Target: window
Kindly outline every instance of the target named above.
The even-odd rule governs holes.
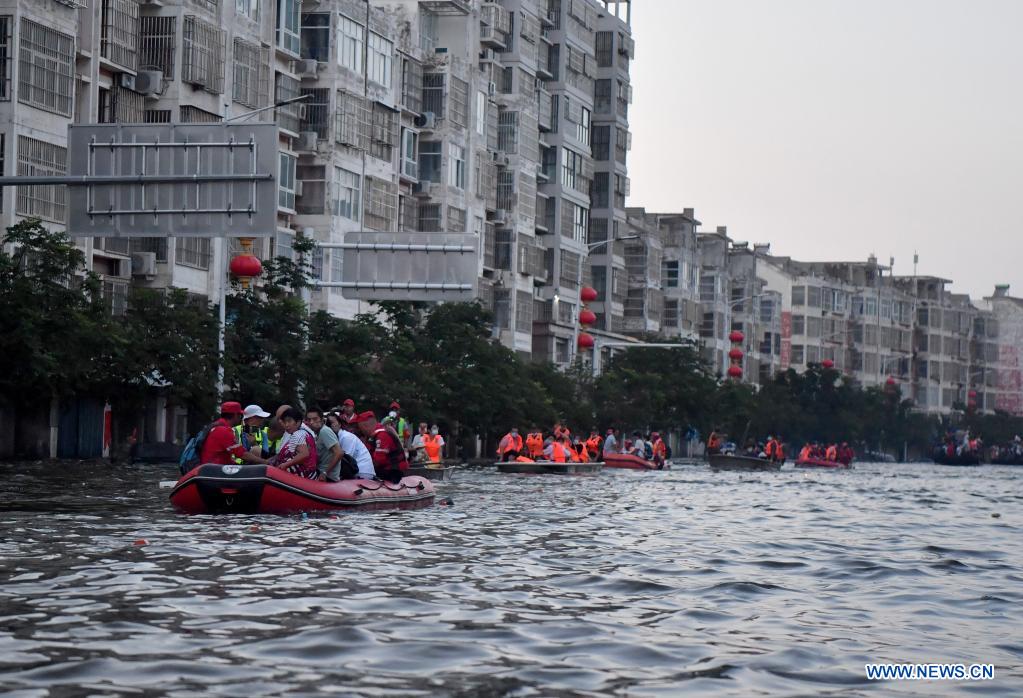
[[[301,57],[305,59],[314,59],[320,62],[329,62],[330,50],[330,13],[307,13],[301,15]]]
[[[611,125],[597,125],[592,127],[592,156],[594,160],[601,161],[608,161],[610,158],[610,143]]]
[[[597,79],[594,84],[594,109],[596,113],[606,114],[611,112],[612,94],[612,81],[609,79]]]
[[[447,232],[466,232],[466,210],[451,206],[447,206]]]
[[[448,155],[449,159],[449,173],[448,184],[462,190],[466,188],[466,149],[462,146],[455,143],[449,143]]]
[[[441,208],[439,204],[432,204],[428,205],[421,205],[418,212],[419,216],[418,226],[420,232],[437,232],[441,230]]]
[[[291,210],[295,210],[295,186],[297,159],[295,156],[284,153],[280,153],[279,192],[278,207],[282,209]]]
[[[223,119],[220,115],[207,111],[191,105],[182,105],[179,109],[179,119],[181,123],[219,123]]]
[[[421,141],[419,152],[419,176],[421,181],[441,182],[441,167],[442,143],[439,141]]]
[[[301,0],[278,0],[278,11],[276,35],[276,41],[278,48],[299,57],[301,44],[300,23]]]
[[[140,31],[141,39],[139,65],[141,69],[162,71],[166,80],[174,79],[175,71],[176,17],[141,16],[140,21]]]
[[[49,176],[66,174],[66,148],[23,136],[18,136],[17,176]],[[18,186],[16,197],[16,214],[30,216],[58,223],[64,223],[66,218],[67,198],[66,187],[51,185]]]
[[[291,102],[276,108],[276,122],[281,129],[298,135],[300,130],[303,105],[297,102]],[[301,96],[300,80],[279,72],[276,74],[275,95],[275,102],[284,102]]]
[[[182,80],[213,94],[219,94],[223,92],[225,54],[225,39],[226,33],[215,25],[188,14],[184,19],[183,38]]]
[[[397,187],[389,181],[375,177],[365,177],[365,203],[363,217],[366,228],[371,230],[382,231],[390,231],[394,230],[397,207]]]
[[[236,14],[242,16],[246,17],[254,21],[258,22],[260,17],[259,8],[259,0],[236,0]]]
[[[187,237],[177,237],[175,241],[175,260],[176,264],[202,269],[209,269],[211,254],[211,242],[209,238]]]
[[[794,306],[801,306],[805,305],[806,290],[806,286],[792,286],[791,303]]]
[[[711,274],[702,274],[699,283],[700,301],[705,302],[712,302],[716,300],[717,296],[717,277]]]
[[[401,163],[401,172],[406,176],[414,179],[418,178],[418,134],[410,129],[402,128]]]
[[[585,145],[589,146],[590,144],[591,111],[584,107],[581,110],[580,120],[576,127],[576,138]]]
[[[283,257],[290,260],[294,259],[293,241],[294,235],[290,233],[278,231],[275,237],[275,248],[273,254],[274,257]]]
[[[598,67],[612,67],[613,53],[613,39],[614,33],[609,31],[600,31],[596,33],[596,61]]]
[[[468,91],[469,87],[468,83],[452,75],[450,83],[450,118],[453,124],[464,127],[468,124]]]
[[[585,243],[587,232],[589,211],[583,207],[566,201],[565,204],[572,207],[573,211],[573,217],[572,238],[577,241]]]
[[[391,163],[394,146],[397,144],[397,113],[379,102],[373,102],[370,111],[370,134],[368,149],[369,155]]]
[[[476,105],[475,124],[476,131],[478,135],[485,136],[487,128],[487,94],[481,91],[477,93]]]
[[[301,88],[301,95],[305,98],[302,103],[305,107],[301,113],[300,127],[301,131],[311,131],[317,134],[318,139],[326,140],[330,138],[330,130],[331,126],[329,88]]]
[[[232,96],[234,101],[254,109],[262,107],[268,95],[269,80],[268,69],[270,59],[268,50],[264,50],[258,45],[236,37],[234,41],[233,80],[233,92]]]
[[[533,315],[533,299],[531,293],[522,291],[516,291],[515,322],[515,327],[516,331],[529,333],[532,329]]]
[[[791,348],[791,364],[796,365],[804,365],[804,345],[793,345]]]
[[[606,172],[597,172],[594,176],[591,198],[591,205],[595,208],[608,208],[610,204],[610,180],[611,174]]]
[[[807,286],[807,304],[809,307],[820,308],[822,303],[821,287],[811,286]]]
[[[139,27],[139,3],[134,0],[104,0],[102,4],[101,56],[120,66],[133,70],[137,69]]]
[[[877,299],[873,297],[866,297],[865,300],[865,313],[867,316],[876,317],[878,309],[877,306]]]
[[[801,315],[793,315],[792,318],[791,335],[805,335],[805,316]]]
[[[10,83],[11,77],[11,52],[12,44],[11,40],[12,16],[0,16],[0,101],[8,101],[11,97],[11,87]]]
[[[52,112],[66,116],[72,116],[74,80],[74,38],[26,19],[22,19],[19,56],[19,101]]]
[[[365,36],[365,28],[344,15],[340,15],[338,19],[337,36],[338,58],[338,64],[355,72],[361,74],[363,69],[362,65]]]
[[[679,285],[679,260],[663,260],[662,265],[662,277],[665,287],[670,288],[677,288]]]
[[[386,87],[390,87],[392,76],[393,46],[392,42],[371,31],[369,35],[368,59],[368,79]]]
[[[360,176],[356,173],[340,167],[335,167],[334,187],[333,215],[343,217],[355,221],[359,220],[360,199],[361,195],[360,186]]]
[[[567,148],[562,148],[563,157],[562,164],[562,177],[561,182],[563,186],[575,189],[579,189],[583,176],[583,156]]]
[[[423,72],[421,64],[409,57],[402,55],[402,102],[410,111],[418,113],[422,111]]]

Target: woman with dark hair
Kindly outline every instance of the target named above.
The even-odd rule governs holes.
[[[314,479],[318,477],[315,437],[302,423],[303,415],[301,411],[291,406],[280,415],[279,421],[284,430],[284,434],[277,454],[271,462],[273,466],[307,479]]]

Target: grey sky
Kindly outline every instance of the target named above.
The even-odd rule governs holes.
[[[1023,23],[1023,0],[634,0],[632,20],[638,55],[632,66],[635,101],[629,113],[634,138],[629,167],[633,185],[629,204],[659,211],[694,207],[705,228],[726,224],[733,239],[772,243],[772,252],[806,260],[865,259],[872,251],[882,260],[895,256],[895,274],[911,274],[914,248],[920,255],[918,273],[954,279],[953,291],[989,296],[994,283],[1011,283],[1013,295],[1023,295]]]

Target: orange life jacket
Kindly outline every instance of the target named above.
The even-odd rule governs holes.
[[[513,434],[510,432],[502,438],[498,448],[498,456],[510,451],[522,452],[523,440],[520,434]]]
[[[588,451],[591,456],[595,457],[600,453],[601,439],[599,435],[590,437],[585,443],[586,450]]]
[[[653,445],[652,449],[654,458],[658,456],[662,458],[666,457],[666,447],[662,439],[658,439]]]
[[[768,458],[773,458],[775,453],[776,446],[776,442],[772,439],[766,443],[765,448],[765,453]]]
[[[826,459],[830,461],[835,461],[837,458],[837,449],[835,445],[832,445],[827,448],[826,455]]]
[[[534,459],[524,456],[521,455],[516,457],[515,461],[517,462],[528,463],[532,463],[536,461],[532,460]]]
[[[566,449],[559,442],[554,442],[552,445],[552,462],[564,463],[567,459]]]
[[[578,458],[579,462],[585,463],[589,463],[591,460],[588,448],[587,448],[585,444],[578,450]]]
[[[422,435],[423,445],[428,457],[429,462],[438,463],[441,461],[440,435],[433,435],[428,433]]]
[[[538,432],[534,432],[527,435],[525,442],[529,455],[534,458],[542,456],[543,452],[543,438],[542,434]]]

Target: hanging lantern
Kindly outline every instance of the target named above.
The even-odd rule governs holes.
[[[594,347],[594,338],[588,333],[583,332],[578,335],[577,345],[580,350],[590,349]]]
[[[977,392],[978,391],[970,389],[967,394],[969,398],[975,400],[977,396]]]
[[[587,309],[583,309],[579,315],[579,323],[585,326],[589,325],[593,325],[596,321],[596,315],[591,311]]]
[[[728,368],[727,373],[729,377],[734,379],[738,379],[742,377],[742,368],[736,365],[733,365]]]
[[[822,367],[829,370],[833,368],[835,364],[833,360],[829,359],[824,359],[821,363]]]
[[[893,390],[896,385],[896,380],[893,376],[889,376],[886,381],[886,385],[889,390]]]
[[[743,358],[744,354],[742,350],[736,347],[731,349],[728,353],[729,358],[735,361],[739,361]]]
[[[598,296],[598,292],[593,288],[588,286],[584,286],[580,291],[580,300],[585,303],[593,302],[597,300]]]
[[[239,278],[242,287],[247,289],[252,278],[260,276],[262,272],[262,265],[259,259],[252,254],[252,250],[253,238],[240,238],[240,243],[242,247],[242,252],[238,255],[231,259],[229,266],[230,273]]]
[[[733,330],[729,335],[729,340],[733,343],[741,343],[744,339],[744,335],[741,331]]]

